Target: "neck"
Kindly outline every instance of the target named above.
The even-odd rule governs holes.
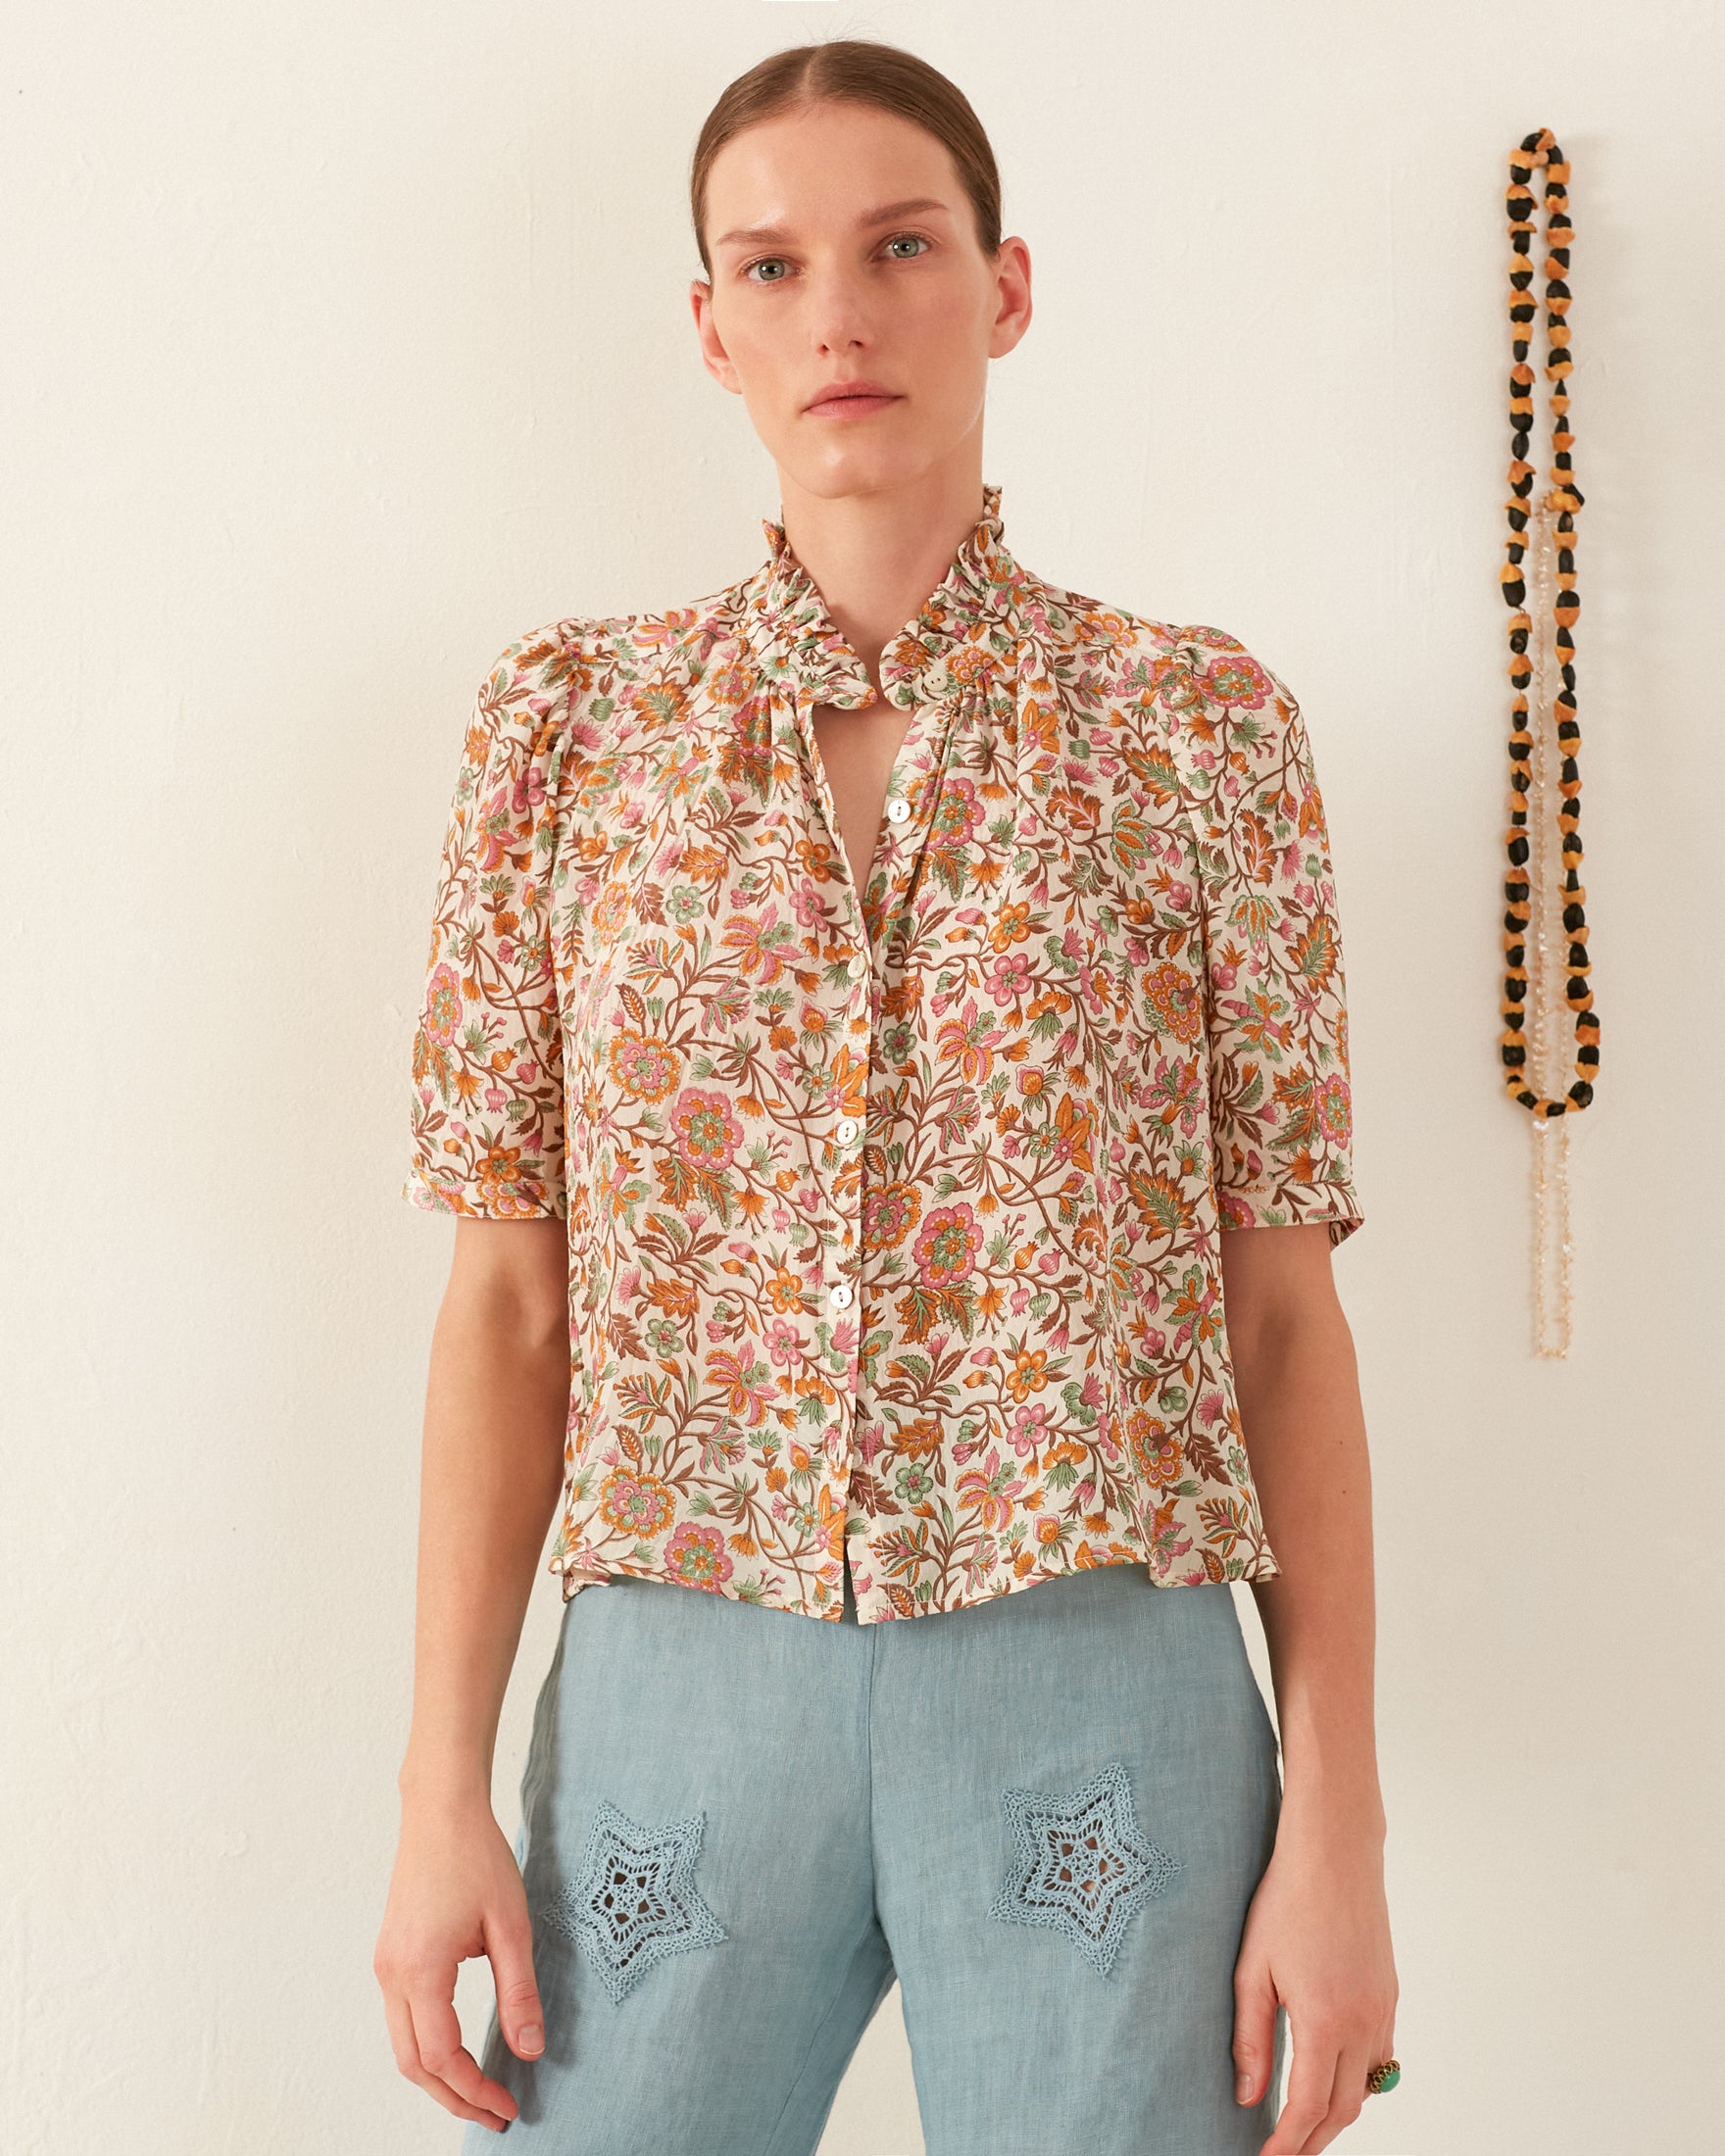
[[[827,497],[812,494],[780,469],[781,519],[787,544],[819,591],[832,619],[879,688],[877,669],[881,652],[948,574],[956,555],[983,513],[979,440],[964,444],[965,454],[899,485]]]

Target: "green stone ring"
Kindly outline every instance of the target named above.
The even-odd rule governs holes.
[[[1401,2071],[1399,2061],[1392,2058],[1373,2067],[1366,2077],[1367,2094],[1386,2093],[1398,2084]]]

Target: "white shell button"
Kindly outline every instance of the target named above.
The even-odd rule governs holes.
[[[860,952],[849,960],[846,970],[848,977],[854,982],[862,980],[868,972],[868,958]]]
[[[888,803],[886,812],[889,820],[896,824],[906,821],[911,813],[910,802],[902,798],[896,798]]]
[[[861,1125],[855,1118],[845,1117],[838,1122],[835,1133],[837,1142],[842,1145],[849,1145],[857,1138]]]
[[[853,1292],[849,1284],[840,1281],[831,1288],[828,1298],[833,1307],[843,1309],[849,1306],[853,1298]]]

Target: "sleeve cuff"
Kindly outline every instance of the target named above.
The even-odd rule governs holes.
[[[1217,1185],[1216,1196],[1221,1229],[1327,1224],[1332,1250],[1363,1226],[1364,1214],[1352,1182],[1330,1181],[1304,1184],[1281,1181],[1243,1186]]]
[[[409,1174],[400,1189],[400,1198],[421,1210],[458,1216],[504,1219],[532,1218],[567,1218],[567,1199],[560,1193],[541,1191],[532,1200],[491,1186],[456,1180],[435,1181],[417,1170]]]

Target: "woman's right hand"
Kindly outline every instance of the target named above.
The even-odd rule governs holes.
[[[400,2071],[460,2119],[478,2122],[498,2132],[518,2115],[517,2100],[502,2083],[485,2075],[463,2043],[453,1993],[459,1962],[483,1954],[490,1960],[501,2031],[516,2056],[531,2061],[544,2050],[543,2014],[533,1970],[530,1923],[522,1879],[512,1848],[486,1802],[441,1803],[404,1795],[401,1836],[372,1967],[383,1993],[389,2035]]]

